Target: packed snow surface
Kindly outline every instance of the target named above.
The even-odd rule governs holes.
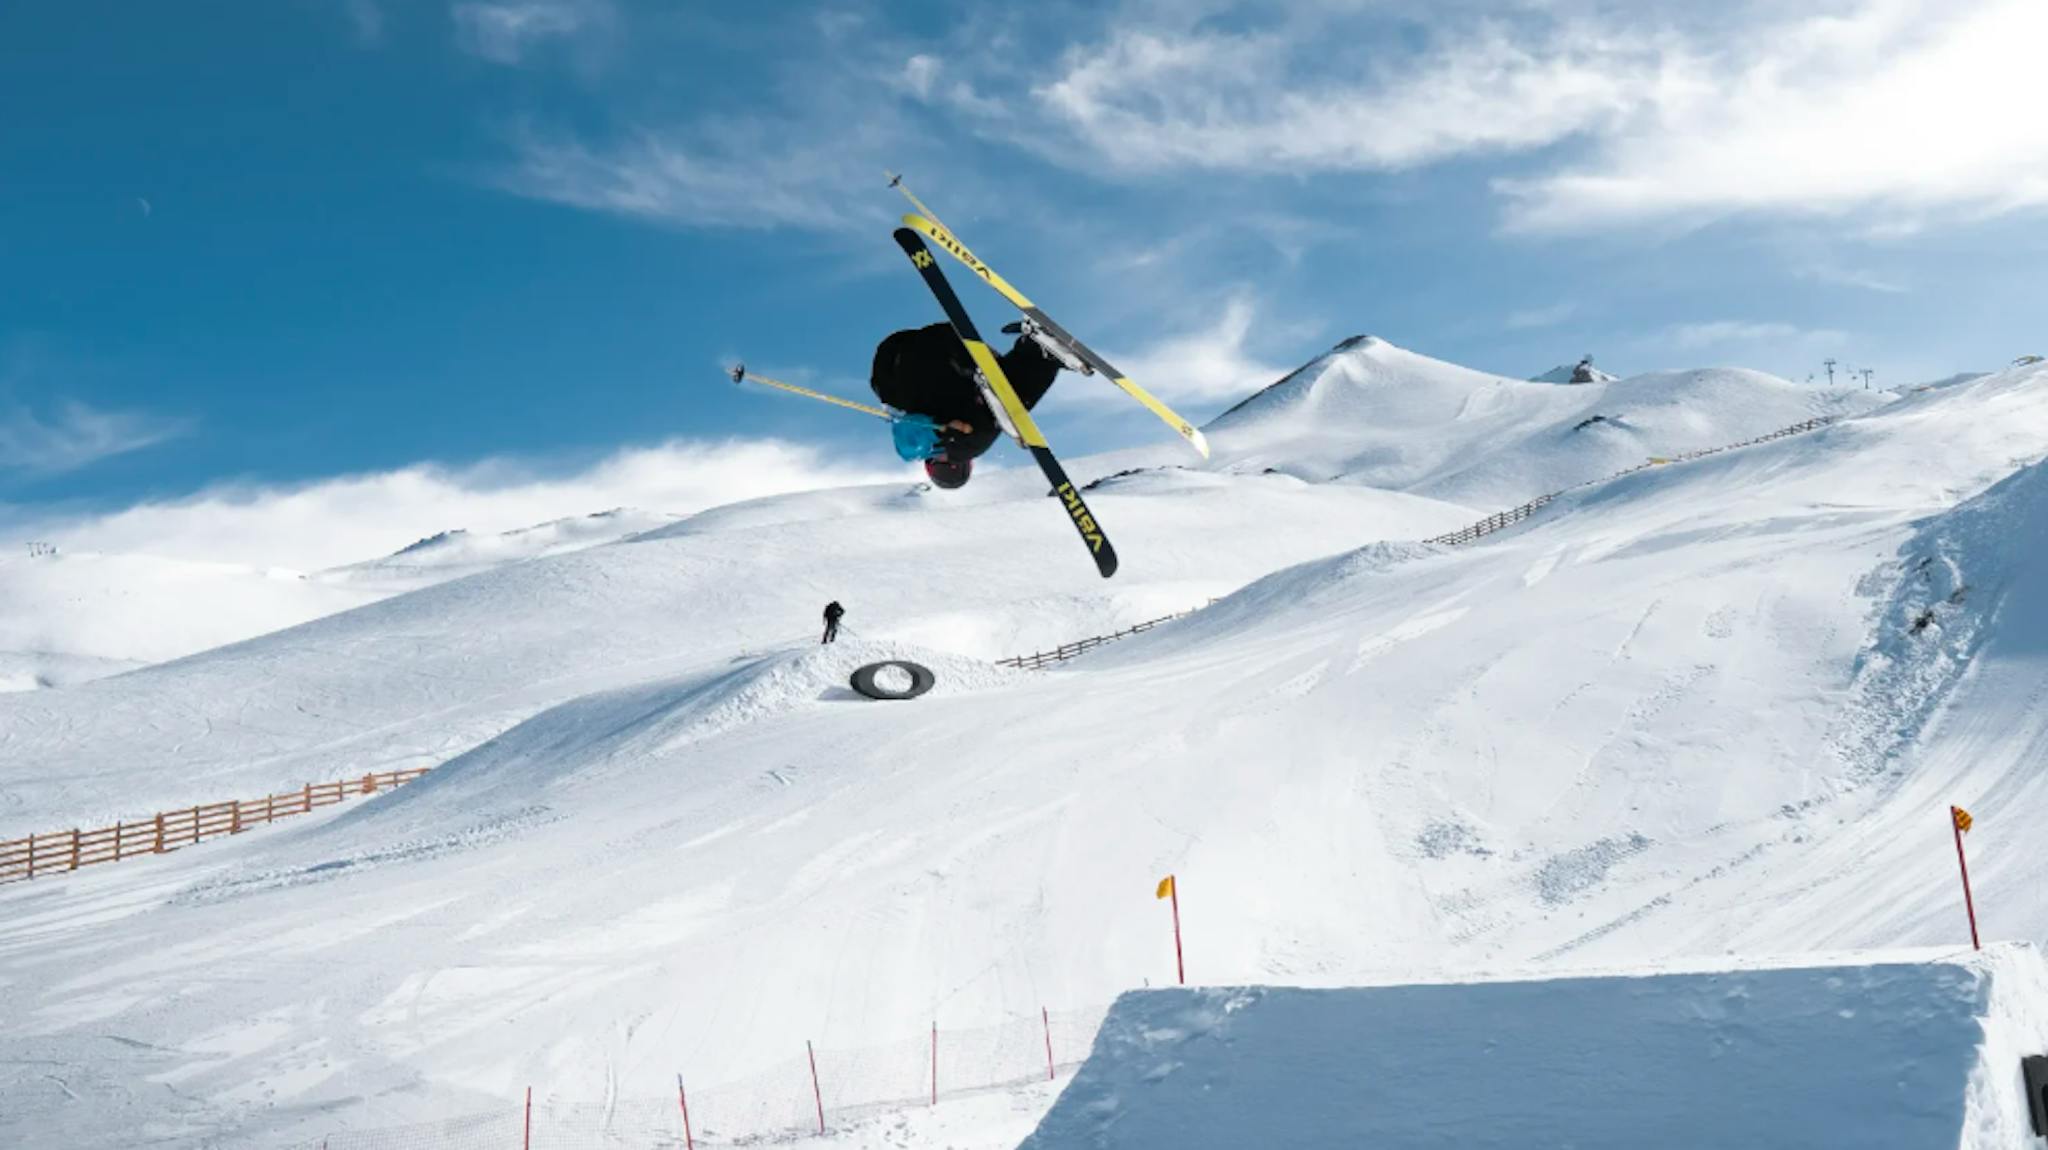
[[[480,537],[458,529],[421,540],[385,558],[319,572],[193,561],[138,554],[68,552],[0,558],[0,692],[72,685],[215,648],[372,603],[386,597],[509,564],[610,542],[673,523],[674,516],[621,509]]]
[[[620,508],[584,516],[557,520],[530,527],[492,534],[475,534],[463,529],[452,529],[416,541],[383,558],[329,569],[319,574],[320,580],[374,589],[388,593],[416,589],[512,563],[566,553],[622,539],[674,523],[677,516],[629,508]]]
[[[2031,1139],[2019,1058],[2048,1033],[2048,966],[2035,949],[2011,945],[1982,955],[1890,956],[1821,964],[1315,990],[1259,987],[1131,992],[1112,1008],[1086,1064],[1021,1150],[1179,1150],[1387,1146],[1416,1150],[1538,1146],[1628,1150],[1650,1144],[1737,1148],[1852,1146],[1867,1150],[2004,1150]]]
[[[298,572],[136,555],[61,552],[30,557],[0,557],[0,691],[74,684],[197,652],[372,602],[379,596],[374,592],[310,580]]]
[[[1218,467],[1132,466],[1130,455],[1072,462],[1125,561],[1116,580],[1098,579],[1033,472],[991,470],[958,494],[886,485],[755,500],[611,543],[495,568],[245,642],[91,684],[0,697],[0,835],[47,829],[412,764],[441,770],[399,791],[203,847],[0,889],[0,1144],[266,1146],[504,1106],[527,1086],[559,1100],[670,1099],[677,1072],[710,1086],[818,1049],[842,1052],[1097,1003],[1174,975],[1169,920],[1153,884],[1178,874],[1190,978],[1216,984],[1436,981],[1461,968],[1653,967],[1690,956],[1953,944],[1965,938],[1946,804],[1969,807],[1980,916],[1991,939],[2048,937],[2048,862],[2034,844],[2048,817],[2048,611],[2029,590],[2048,583],[2048,364],[1875,403],[1711,372],[1619,381],[1597,403],[1656,431],[1602,455],[1610,428],[1520,390],[1586,403],[1592,390],[1498,381],[1370,341],[1215,424]],[[1583,488],[1510,530],[1454,550],[1415,542],[1588,473],[1832,413],[1848,417],[1816,432]],[[999,672],[988,661],[1204,604],[1213,606],[1045,673]],[[942,690],[907,704],[849,698],[843,675],[890,652],[935,665]],[[935,1121],[840,1127],[834,1137],[993,1143]],[[819,609],[834,598],[848,607],[843,643],[818,648]]]

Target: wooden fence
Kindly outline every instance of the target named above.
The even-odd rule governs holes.
[[[1809,432],[1832,423],[1837,417],[1817,417],[1741,442],[1693,451],[1670,457],[1651,457],[1641,464],[1555,492],[1542,495],[1514,508],[1493,514],[1456,531],[1425,540],[1429,544],[1453,546],[1468,544],[1530,518],[1536,511],[1569,492],[1618,479],[1653,467],[1683,462]],[[1052,651],[1016,656],[998,661],[996,665],[1024,669],[1038,669],[1067,660],[1109,642],[1137,634],[1193,613],[1189,611],[1154,619],[1111,634],[1086,638],[1062,645]]]
[[[1539,509],[1555,499],[1561,493],[1551,493],[1539,497],[1515,508],[1496,513],[1457,531],[1425,540],[1426,543],[1451,546],[1463,545],[1506,528],[1529,518]]]
[[[1186,611],[1142,622],[1111,634],[1090,637],[1060,646],[1052,651],[1044,651],[998,660],[995,665],[1020,669],[1041,669],[1049,665],[1061,662],[1110,642],[1146,631],[1194,612]]]
[[[426,774],[432,768],[411,768],[321,784],[309,784],[297,790],[253,799],[199,805],[89,830],[74,829],[0,842],[0,884],[76,870],[81,867],[145,855],[160,854],[213,837],[234,834],[353,797],[388,790]]]

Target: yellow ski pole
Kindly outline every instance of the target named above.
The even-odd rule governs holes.
[[[903,181],[902,175],[885,169],[885,174],[890,178],[889,186],[901,192],[918,211],[923,216],[943,230],[950,232],[937,215],[916,196]]]
[[[887,420],[894,419],[889,412],[881,408],[841,398],[750,372],[742,362],[730,369],[729,374],[735,383],[754,382]]]

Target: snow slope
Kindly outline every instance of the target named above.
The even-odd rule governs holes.
[[[962,499],[905,486],[785,496],[718,510],[614,544],[497,568],[108,682],[0,700],[0,837],[149,813],[156,810],[449,759],[552,705],[590,693],[677,675],[707,674],[737,655],[815,641],[823,604],[843,600],[850,633],[997,659],[1196,606],[1280,566],[1328,552],[1330,522],[1370,537],[1410,538],[1458,527],[1468,511],[1418,497],[1363,489],[1314,488],[1287,477],[1167,473],[1107,482],[1089,496],[1128,557],[1114,582],[1096,577],[1035,472],[985,475]]]
[[[2032,948],[2009,946],[1990,952],[1886,955],[1793,966],[1748,966],[1642,974],[1320,990],[1261,988],[1142,991],[1125,995],[1110,1013],[1089,1060],[1021,1150],[1365,1146],[1432,1148],[1555,1146],[1615,1150],[1658,1144],[1712,1147],[2011,1148],[2031,1140],[2019,1060],[2048,1031],[2048,963]]]
[[[16,1061],[0,1066],[0,1141],[261,1145],[501,1106],[529,1082],[568,1100],[669,1098],[677,1071],[709,1085],[787,1060],[809,1038],[829,1052],[1102,1001],[1174,969],[1158,876],[1178,874],[1192,979],[1229,984],[1384,982],[1472,969],[1644,966],[1687,956],[1956,943],[1962,936],[1945,804],[1972,808],[1979,904],[1992,938],[2048,938],[2048,865],[2032,845],[2048,811],[2040,769],[2043,618],[2023,592],[2048,560],[2041,459],[2048,454],[2048,364],[1915,395],[1824,430],[1586,488],[1515,528],[1456,551],[1414,544],[1459,510],[1416,495],[1258,472],[1156,470],[1105,481],[1091,495],[1126,559],[1117,581],[1096,580],[1030,474],[989,474],[957,500],[897,487],[818,493],[725,509],[628,542],[489,571],[241,645],[85,687],[0,699],[0,773],[11,826],[409,762],[451,762],[446,774],[346,809],[169,856],[0,889],[0,1019]],[[1008,676],[946,660],[1048,645],[1238,589],[1208,610],[1047,673]],[[924,652],[958,689],[907,705],[847,699],[838,676],[885,649]],[[856,642],[815,651],[809,629],[827,597],[845,601]],[[1391,426],[1407,398],[1365,389],[1357,418]],[[1446,442],[1478,443],[1454,406],[1435,425]],[[1414,474],[1457,471],[1453,449],[1430,447]],[[1502,473],[1543,474],[1502,448]]]
[[[371,603],[382,598],[513,563],[599,545],[673,523],[676,517],[625,508],[493,535],[473,536],[459,529],[424,539],[384,558],[309,574],[288,569],[190,561],[141,554],[71,553],[0,559],[0,691],[73,685],[233,643]]]
[[[292,571],[179,560],[143,555],[64,552],[27,558],[0,558],[0,690],[27,690],[42,686],[65,686],[181,656],[367,603],[378,597],[374,592],[316,582]]]
[[[1811,418],[1872,410],[1885,399],[1860,390],[1808,388],[1757,372],[1731,368],[1659,373],[1567,388],[1489,375],[1407,351],[1374,337],[1355,337],[1221,415],[1207,427],[1214,466],[1240,470],[1274,469],[1314,481],[1334,479],[1426,495],[1492,511],[1619,471],[1647,459],[1743,441]]]
[[[315,577],[325,582],[370,587],[387,594],[417,589],[511,563],[565,553],[618,540],[673,524],[678,516],[629,508],[617,509],[494,534],[474,535],[464,529],[453,529],[419,540],[384,558],[324,570]]]

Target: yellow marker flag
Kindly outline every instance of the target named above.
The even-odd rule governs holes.
[[[1159,882],[1156,893],[1156,899],[1166,899],[1173,896],[1175,892],[1175,881],[1174,876],[1168,875]]]
[[[1961,807],[1952,807],[1953,816],[1955,825],[1959,831],[1966,832],[1971,830],[1973,820],[1971,815]]]

